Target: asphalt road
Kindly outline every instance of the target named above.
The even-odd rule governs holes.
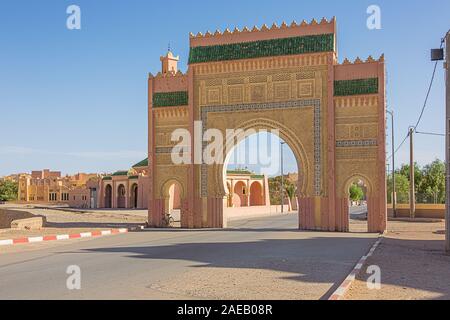
[[[360,205],[362,206],[358,206],[350,207],[349,210],[350,216],[353,217],[366,216],[367,214],[367,205]]]
[[[256,299],[262,297],[272,299],[288,298],[297,299],[319,299],[328,297],[347,275],[362,255],[366,254],[378,235],[305,232],[296,230],[297,215],[275,217],[235,221],[229,230],[151,230],[89,240],[70,240],[66,242],[43,244],[31,244],[9,249],[0,248],[0,299],[203,299],[238,298]],[[68,290],[66,284],[68,277],[67,268],[72,265],[79,266],[81,271],[81,290]],[[236,294],[220,291],[220,279],[232,279],[239,277],[245,278],[232,284]],[[284,292],[284,282],[291,287],[291,296],[281,296],[278,292]],[[263,284],[258,283],[258,274],[271,280]],[[203,273],[208,282],[198,287]],[[253,275],[256,280],[248,282]],[[252,291],[252,282],[257,289]],[[208,272],[214,275],[207,278]]]

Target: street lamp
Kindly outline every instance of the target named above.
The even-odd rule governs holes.
[[[284,184],[283,159],[283,144],[284,146],[285,142],[280,142],[280,155],[281,177],[281,186],[280,190],[281,204],[281,212],[283,215],[284,211]]]
[[[395,218],[397,217],[396,212],[396,191],[395,170],[395,147],[394,126],[394,112],[389,110],[386,110],[387,113],[391,115],[391,126],[392,134],[391,132],[392,156],[392,199],[393,217]]]

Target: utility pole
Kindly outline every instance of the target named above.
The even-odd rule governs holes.
[[[414,128],[410,128],[409,132],[410,142],[410,195],[409,199],[410,205],[410,218],[415,218],[415,179],[414,175],[415,171],[414,160],[414,151],[413,140]]]
[[[283,156],[283,145],[286,143],[282,142],[280,144],[280,149],[281,153],[280,158],[281,156],[281,187],[280,191],[281,203],[281,212],[283,215],[284,211],[284,180]]]
[[[450,254],[450,31],[447,32],[445,41],[446,43],[446,59],[445,63],[446,75],[446,241],[445,239],[446,247],[446,252]]]
[[[444,64],[446,84],[446,125],[445,123],[446,131],[446,148],[445,152],[446,156],[446,195],[445,226],[445,249],[447,254],[450,254],[450,30],[448,30],[445,36],[441,41],[441,45],[439,49],[431,49],[431,60],[436,62],[445,60]],[[445,41],[445,55],[442,47]]]
[[[395,147],[394,126],[394,111],[385,110],[391,115],[391,133],[392,161],[392,199],[393,217],[395,218],[397,217],[396,210],[396,194],[395,163]]]

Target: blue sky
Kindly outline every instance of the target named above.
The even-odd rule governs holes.
[[[429,60],[429,48],[439,47],[439,40],[450,27],[450,1],[382,1],[378,0],[314,1],[234,1],[129,1],[74,0],[18,1],[2,1],[0,16],[0,175],[46,168],[60,170],[64,173],[89,172],[108,172],[127,168],[146,157],[147,133],[147,73],[160,70],[159,56],[166,52],[169,41],[173,51],[181,56],[181,69],[185,71],[187,66],[189,31],[194,32],[257,25],[306,20],[337,17],[339,59],[386,55],[388,77],[387,90],[389,106],[397,113],[397,142],[407,133],[408,126],[416,122],[430,79],[433,65]],[[440,63],[425,116],[419,130],[423,131],[444,132],[444,71]],[[416,136],[416,157],[420,165],[444,156],[444,139],[439,137]],[[82,30],[68,30],[66,26],[66,7],[72,4],[80,5],[82,15]],[[374,3],[381,7],[382,29],[371,31],[366,28],[367,7]],[[409,149],[407,145],[398,152],[398,163],[407,162]],[[287,155],[286,171],[296,171],[295,160]]]

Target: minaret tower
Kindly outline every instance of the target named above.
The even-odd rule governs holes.
[[[162,63],[162,74],[176,74],[178,70],[177,65],[179,60],[179,56],[175,57],[169,48],[168,52],[165,56],[161,56],[160,59]]]

